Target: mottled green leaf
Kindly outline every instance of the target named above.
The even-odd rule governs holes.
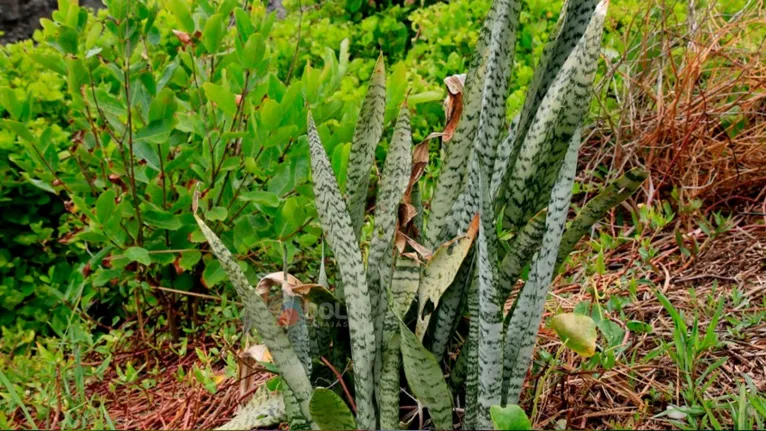
[[[352,222],[326,154],[321,142],[310,112],[308,118],[308,129],[314,190],[317,212],[328,242],[335,255],[344,289],[344,294],[348,309],[352,356],[354,363],[358,425],[363,429],[374,429],[376,424],[375,413],[373,402],[374,392],[373,379],[375,355],[375,337],[371,305],[361,252],[357,243]]]
[[[410,389],[419,401],[428,408],[436,429],[448,430],[452,428],[452,397],[439,365],[431,353],[426,350],[420,342],[415,334],[411,332],[403,322],[399,321],[402,357],[406,376]]]
[[[360,113],[354,134],[349,160],[346,190],[346,200],[354,231],[356,237],[358,237],[363,221],[369,183],[369,177],[374,158],[375,149],[382,135],[386,101],[386,90],[384,58],[381,54],[376,63]]]
[[[321,430],[356,430],[357,428],[353,415],[346,403],[332,390],[320,387],[315,389],[311,397],[310,406],[312,417]]]

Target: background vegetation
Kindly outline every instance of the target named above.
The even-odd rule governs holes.
[[[240,391],[238,357],[243,348],[238,307],[219,263],[207,253],[190,213],[191,192],[200,182],[207,221],[218,221],[224,242],[246,263],[251,282],[282,266],[282,246],[287,250],[292,270],[305,281],[317,280],[320,236],[308,176],[305,104],[311,106],[334,169],[343,184],[353,124],[376,58],[382,52],[389,71],[388,126],[392,125],[402,95],[410,88],[414,139],[417,143],[443,125],[444,77],[463,72],[490,1],[414,2],[284,2],[288,12],[282,21],[268,16],[263,5],[253,4],[252,28],[234,27],[215,13],[183,19],[184,1],[165,0],[152,23],[145,17],[123,26],[66,3],[32,40],[0,47],[0,154],[2,221],[0,228],[0,351],[0,427],[93,428],[208,428],[225,422],[250,393]],[[590,125],[574,199],[581,203],[628,167],[647,167],[653,174],[643,191],[596,229],[558,279],[546,309],[590,313],[599,327],[599,354],[586,361],[559,349],[560,343],[544,329],[522,404],[538,428],[761,427],[766,416],[764,344],[766,160],[764,121],[764,9],[759,2],[648,2],[612,0]],[[518,112],[542,46],[557,18],[560,2],[527,0],[524,9],[507,110],[509,118]],[[130,25],[148,26],[146,40],[132,40]],[[134,165],[122,157],[131,140],[141,162]],[[432,156],[423,193],[439,166]],[[161,166],[159,155],[172,154],[173,162]],[[130,123],[136,135],[127,139],[124,124]],[[127,119],[128,104],[142,115]],[[438,155],[439,143],[431,142],[431,155]],[[668,300],[651,293],[658,286]],[[255,382],[269,378],[264,369]],[[195,23],[207,31],[194,34]]]

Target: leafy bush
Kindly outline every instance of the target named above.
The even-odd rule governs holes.
[[[337,97],[342,80],[349,67],[347,50],[326,53],[323,68],[306,67],[298,77],[279,79],[274,72],[269,36],[275,18],[258,7],[247,13],[230,1],[212,5],[203,2],[167,1],[161,9],[158,3],[115,0],[95,18],[72,1],[63,1],[51,20],[44,20],[39,39],[54,48],[37,49],[28,44],[17,48],[34,51],[30,58],[46,68],[40,74],[64,87],[55,95],[61,116],[51,116],[30,81],[11,78],[0,90],[25,104],[3,103],[7,110],[0,132],[13,164],[7,168],[47,193],[44,198],[61,202],[68,212],[55,233],[45,223],[44,238],[57,239],[75,253],[90,253],[88,259],[75,267],[73,304],[79,301],[99,317],[113,318],[123,312],[123,302],[129,301],[128,310],[135,310],[143,301],[164,306],[172,329],[178,297],[166,289],[203,291],[222,284],[225,275],[217,261],[203,257],[201,240],[189,211],[193,189],[201,187],[205,216],[231,228],[222,234],[227,244],[244,255],[259,256],[246,269],[250,277],[282,260],[281,248],[285,246],[290,260],[305,268],[312,264],[302,251],[318,241],[321,232],[309,223],[315,216],[308,179],[308,146],[305,135],[307,105],[313,108],[339,176],[343,173],[358,100]],[[40,68],[28,59],[23,63],[36,70]],[[23,74],[25,66],[9,65]],[[45,110],[47,118],[34,119]]]

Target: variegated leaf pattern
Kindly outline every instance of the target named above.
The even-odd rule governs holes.
[[[330,389],[318,387],[313,392],[310,402],[310,407],[315,421],[320,430],[353,430],[357,429],[353,414],[342,398]]]
[[[392,303],[389,305],[396,315],[401,317],[405,316],[411,305],[417,293],[420,282],[420,267],[419,263],[404,256],[400,256],[396,259],[395,268],[390,288]]]
[[[632,195],[648,177],[648,172],[634,168],[608,185],[604,190],[591,200],[581,209],[564,234],[556,262],[556,272],[563,263],[579,241],[592,227],[596,222],[600,220],[612,209]]]
[[[506,337],[505,354],[510,364],[510,372],[502,377],[509,381],[502,386],[509,388],[507,394],[503,394],[503,404],[518,404],[518,399],[535,344],[544,306],[568,212],[577,165],[577,158],[581,138],[579,128],[572,139],[551,194],[546,221],[545,231],[540,249],[533,259],[529,277],[518,297],[507,330]]]
[[[580,125],[588,108],[591,98],[593,81],[595,76],[603,26],[606,10],[606,2],[602,2],[596,9],[583,36],[565,62],[541,103],[522,145],[518,156],[515,160],[507,186],[507,198],[506,215],[511,225],[520,226],[545,206],[571,137]]]
[[[272,427],[278,425],[287,419],[283,397],[279,392],[270,392],[264,383],[256,391],[249,402],[238,412],[234,418],[216,430],[241,430],[259,428]]]
[[[285,404],[285,410],[287,418],[287,422],[290,430],[304,430],[319,429],[313,421],[307,419],[307,416],[303,414],[298,401],[293,391],[287,386],[282,386],[281,389],[282,396]]]
[[[358,119],[349,156],[346,190],[348,210],[351,218],[354,234],[357,239],[364,221],[364,215],[369,184],[369,178],[374,158],[375,149],[381,139],[383,131],[386,100],[385,66],[383,57],[381,53],[376,63]]]
[[[545,224],[547,213],[547,209],[541,211],[531,219],[521,231],[514,236],[509,246],[509,251],[504,257],[500,265],[500,280],[499,287],[501,296],[505,299],[507,299],[524,266],[536,252],[540,245],[545,229]]]
[[[478,146],[482,147],[479,154],[481,161],[491,167],[497,143],[502,132],[505,115],[505,101],[514,51],[517,24],[521,8],[519,0],[495,0],[485,21],[472,58],[470,70],[466,77],[465,90],[463,94],[464,105],[458,126],[446,152],[431,204],[431,213],[426,226],[426,245],[433,246],[446,238],[440,236],[454,203],[464,186],[470,153]]]
[[[445,430],[452,429],[452,398],[440,366],[433,356],[425,349],[416,336],[400,319],[399,325],[401,340],[401,350],[405,374],[411,391],[419,401],[428,408],[435,427],[437,429]]]
[[[479,411],[478,404],[479,380],[478,352],[479,334],[479,312],[478,275],[474,271],[468,293],[467,306],[470,317],[469,335],[464,344],[461,355],[465,355],[467,367],[465,386],[466,390],[465,401],[465,414],[463,420],[463,430],[476,430]]]
[[[378,403],[380,423],[380,429],[388,430],[399,429],[400,409],[399,404],[401,355],[400,336],[398,332],[398,319],[391,309],[387,309],[383,329],[382,359],[380,379],[379,380]]]
[[[402,104],[384,166],[375,207],[374,227],[367,266],[368,285],[374,319],[377,351],[376,364],[380,364],[382,328],[386,307],[385,289],[390,285],[393,261],[392,256],[394,238],[397,226],[398,209],[409,183],[412,160],[412,142],[409,109],[406,102]],[[375,382],[378,383],[378,365],[376,365]]]
[[[513,120],[509,129],[508,135],[502,140],[498,146],[493,169],[490,190],[490,195],[493,199],[497,198],[506,175],[510,163],[511,155],[516,148],[520,146],[520,140],[516,139],[518,124],[520,118],[518,114]]]
[[[507,167],[515,163],[521,146],[537,113],[542,101],[565,62],[583,35],[589,23],[590,19],[599,0],[566,0],[556,26],[544,48],[526,95],[524,105],[521,112],[515,121],[517,125],[513,128],[512,141],[505,140],[501,146],[509,151],[502,176],[497,177],[497,183],[493,180],[494,195],[503,194],[503,188],[507,182]]]
[[[312,387],[302,363],[282,328],[278,326],[276,320],[254,288],[250,285],[242,269],[229,251],[213,231],[209,229],[202,219],[194,214],[196,220],[211,249],[223,267],[244,305],[244,312],[248,321],[253,323],[259,335],[271,353],[275,363],[279,369],[282,377],[294,394],[294,398],[304,417],[310,421],[309,403]]]
[[[335,177],[315,126],[313,119],[309,112],[308,117],[308,129],[313,181],[313,189],[316,201],[317,212],[328,242],[335,255],[344,289],[345,298],[348,309],[352,356],[354,363],[357,411],[357,424],[362,429],[374,429],[376,424],[373,400],[374,395],[373,374],[375,355],[375,340],[373,318],[361,252],[357,244],[350,217],[340,193]]]
[[[481,222],[476,247],[476,275],[478,284],[479,312],[478,374],[479,378],[477,429],[487,429],[492,427],[490,407],[499,404],[501,400],[502,370],[503,356],[502,331],[504,298],[497,284],[498,278],[497,259],[497,233],[495,225],[494,209],[495,201],[489,197],[490,179],[482,166],[480,170],[480,187],[482,198]]]
[[[428,327],[432,312],[437,306],[442,295],[452,283],[478,232],[479,226],[479,219],[477,215],[465,234],[443,244],[436,250],[424,269],[418,291],[419,303],[418,315],[416,327],[416,334],[421,341]]]

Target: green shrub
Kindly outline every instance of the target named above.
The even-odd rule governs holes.
[[[338,97],[343,78],[349,67],[347,52],[326,51],[322,68],[307,67],[288,82],[276,76],[269,37],[275,19],[258,7],[246,13],[230,1],[209,5],[204,2],[169,1],[161,3],[114,0],[96,18],[71,1],[65,1],[37,37],[53,49],[16,45],[35,54],[21,64],[5,64],[23,74],[27,67],[52,81],[50,94],[40,94],[32,82],[13,76],[0,89],[25,101],[23,110],[7,103],[0,131],[1,142],[13,163],[5,169],[47,193],[41,196],[69,210],[57,228],[42,231],[48,241],[62,240],[73,254],[90,254],[73,271],[84,274],[70,299],[110,321],[122,313],[124,303],[133,312],[143,301],[164,306],[172,317],[179,298],[157,287],[203,291],[223,284],[224,275],[217,261],[203,257],[201,239],[188,209],[192,193],[198,186],[203,192],[203,208],[208,218],[218,221],[225,243],[244,255],[259,256],[246,269],[251,278],[282,260],[281,247],[286,247],[290,259],[305,269],[313,264],[302,251],[317,242],[321,232],[309,223],[315,216],[308,179],[308,162],[305,111],[312,106],[339,175],[343,175],[358,99]],[[54,94],[60,116],[42,106]]]

